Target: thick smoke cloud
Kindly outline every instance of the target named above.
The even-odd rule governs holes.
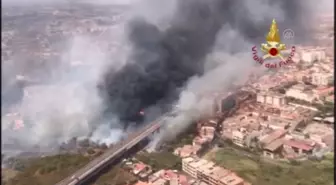
[[[39,104],[43,99],[34,101],[22,111],[45,110],[41,120],[32,120],[36,123],[27,130],[7,132],[3,130],[8,135],[2,140],[17,145],[14,140],[19,142],[20,146],[30,146],[44,141],[46,145],[55,145],[72,137],[85,137],[89,136],[92,140],[112,143],[116,141],[124,134],[122,129],[128,127],[130,123],[140,119],[139,111],[145,109],[146,117],[160,116],[162,112],[169,110],[176,100],[181,112],[177,118],[172,121],[171,127],[178,126],[179,130],[184,129],[190,121],[196,119],[201,115],[206,114],[210,104],[207,100],[200,99],[196,94],[220,90],[227,90],[234,79],[243,83],[249,71],[253,70],[254,64],[250,55],[251,46],[262,42],[273,17],[277,20],[281,31],[287,28],[293,29],[296,34],[295,42],[309,41],[309,28],[306,24],[310,17],[314,15],[313,11],[309,11],[310,3],[303,0],[292,1],[288,0],[277,1],[265,0],[250,1],[236,0],[175,0],[155,3],[136,1],[130,14],[134,17],[127,22],[127,42],[118,40],[117,37],[105,37],[118,43],[119,47],[111,56],[104,56],[105,52],[86,47],[94,42],[85,38],[75,39],[70,47],[65,49],[64,63],[77,60],[90,63],[88,70],[57,75],[57,79],[52,82],[59,90],[46,92],[44,97],[50,100],[48,104]],[[78,87],[78,93],[70,93],[74,87]],[[107,113],[103,118],[99,113],[102,109]],[[49,99],[54,96],[65,97],[62,99]],[[50,116],[54,109],[58,110],[58,114]],[[74,82],[75,86],[66,86],[70,81]],[[130,51],[127,47],[128,43],[132,45]],[[93,122],[88,121],[97,118],[101,118]],[[109,4],[110,1],[98,1]],[[126,46],[126,50],[118,50]],[[79,118],[74,121],[71,118]]]
[[[45,80],[44,84],[31,85],[15,90],[22,93],[22,99],[18,106],[18,111],[25,119],[25,127],[17,130],[13,130],[13,122],[2,121],[2,149],[6,154],[19,153],[24,151],[43,152],[53,152],[57,151],[59,144],[67,141],[73,137],[84,138],[90,137],[91,140],[98,142],[103,142],[108,144],[116,142],[122,135],[122,129],[117,126],[111,129],[109,125],[118,125],[119,121],[116,116],[112,119],[98,119],[103,108],[104,104],[97,91],[97,84],[106,66],[112,66],[116,71],[123,66],[127,48],[121,47],[117,48],[112,54],[119,57],[114,60],[106,60],[110,57],[103,48],[97,46],[93,40],[88,37],[78,35],[69,41],[61,58],[60,65],[54,68],[54,73],[51,78]],[[111,35],[104,33],[119,44],[124,44],[122,34],[118,34],[122,29],[123,25],[115,25]],[[12,93],[2,94],[2,98],[6,100],[14,99],[15,100],[19,99]],[[14,70],[9,72],[15,74],[21,74]],[[13,88],[6,88],[12,91]],[[1,118],[6,119],[7,115]],[[34,147],[39,145],[39,149]],[[83,51],[86,51],[84,56]]]
[[[195,75],[202,75],[205,58],[214,48],[218,34],[221,30],[222,37],[230,36],[221,43],[224,52],[230,54],[249,50],[246,43],[260,43],[264,38],[265,33],[268,29],[272,19],[278,19],[278,23],[283,29],[290,28],[301,34],[296,37],[296,41],[303,41],[308,38],[309,29],[302,20],[308,18],[306,2],[302,1],[292,1],[288,0],[280,1],[261,1],[251,2],[240,0],[212,0],[208,1],[194,0],[177,1],[177,7],[174,16],[168,24],[168,29],[163,29],[159,26],[148,22],[144,19],[139,18],[132,20],[129,24],[129,38],[133,46],[132,54],[129,59],[131,60],[122,70],[117,73],[107,73],[103,91],[107,92],[107,98],[110,105],[109,111],[113,112],[120,116],[127,124],[127,120],[133,120],[141,109],[164,103],[171,103],[179,89],[184,86],[188,79]],[[227,67],[237,64],[231,63]],[[230,31],[233,35],[229,36]]]

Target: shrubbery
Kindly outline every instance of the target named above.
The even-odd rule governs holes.
[[[241,154],[244,152],[227,149],[220,149],[213,160],[218,164],[223,167],[231,170],[237,172],[237,174],[253,184],[262,185],[296,185],[300,184],[303,185],[315,185],[317,184],[322,185],[333,184],[334,169],[333,168],[333,157],[330,155],[320,162],[316,161],[303,161],[299,162],[295,161],[291,161],[288,163],[269,159],[265,159],[257,160],[257,157],[249,158]]]
[[[8,185],[35,185],[54,184],[69,174],[77,169],[81,166],[86,164],[89,162],[90,158],[79,155],[68,154],[61,155],[49,156],[42,158],[35,158],[31,159],[23,164],[25,165],[21,173],[20,173],[8,182]]]
[[[136,155],[136,158],[141,161],[151,166],[152,168],[157,170],[162,169],[173,169],[180,170],[181,168],[181,159],[170,152],[158,152],[148,153],[144,152]]]

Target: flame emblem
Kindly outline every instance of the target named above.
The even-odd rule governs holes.
[[[279,30],[276,22],[274,18],[270,27],[270,30],[267,35],[266,38],[267,43],[265,43],[261,44],[261,49],[265,54],[263,57],[263,59],[279,57],[283,60],[284,60],[284,58],[281,53],[281,51],[286,49],[286,48],[285,44],[282,44],[280,39]]]

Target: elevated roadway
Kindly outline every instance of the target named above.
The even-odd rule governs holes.
[[[161,117],[147,125],[138,131],[133,133],[129,134],[127,138],[119,142],[100,156],[91,161],[86,165],[78,170],[74,173],[69,176],[56,184],[57,185],[78,185],[83,183],[95,174],[97,173],[105,167],[118,156],[122,155],[126,151],[133,147],[141,141],[149,136],[160,128],[162,124],[166,121],[167,118],[175,116],[175,112],[170,112],[161,116]]]
[[[141,129],[133,133],[129,134],[127,138],[119,142],[111,148],[109,149],[103,154],[91,161],[86,165],[78,170],[74,173],[69,176],[56,184],[54,185],[78,185],[82,184],[94,175],[98,173],[111,162],[124,153],[133,147],[156,131],[160,129],[160,128],[166,120],[167,118],[176,116],[176,112],[168,112],[156,120],[147,125]],[[235,97],[236,101],[243,101],[247,97],[245,93],[238,94],[238,96]],[[238,93],[233,93],[233,94],[237,95]]]

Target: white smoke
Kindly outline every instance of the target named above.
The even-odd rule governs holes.
[[[248,76],[252,73],[259,75],[265,73],[267,69],[263,66],[255,65],[255,61],[252,58],[250,51],[252,47],[259,43],[250,43],[243,38],[239,33],[227,25],[224,25],[217,37],[216,44],[212,53],[210,53],[204,66],[205,74],[201,76],[196,76],[190,79],[185,88],[181,93],[176,108],[177,106],[178,115],[174,118],[170,119],[166,125],[154,139],[151,144],[151,151],[155,149],[161,142],[173,139],[180,133],[184,131],[191,123],[205,116],[211,115],[211,111],[213,107],[213,102],[209,96],[214,98],[214,96],[209,94],[216,92],[223,93],[231,92],[230,85],[234,83],[238,85],[242,85],[248,80]],[[284,20],[284,13],[281,8],[275,5],[271,6],[267,3],[263,3],[263,0],[259,0],[255,1],[245,1],[244,6],[246,6],[249,12],[244,12],[244,16],[249,16],[254,18],[253,21],[257,22],[266,20],[270,17],[280,20]],[[334,3],[331,1],[325,0],[323,3],[318,5],[319,9],[311,12],[312,15],[317,15],[321,9],[327,11],[329,5]],[[233,54],[231,52],[235,47],[248,52]],[[315,2],[307,1],[307,6],[315,7]],[[201,96],[209,93],[208,97]]]
[[[117,71],[125,64],[128,56],[128,45],[123,34],[123,24],[118,24],[105,33],[103,40],[113,40],[115,44],[114,52],[108,56],[104,47],[98,47],[99,39],[76,35],[70,42],[69,48],[65,48],[62,63],[76,65],[82,63],[85,69],[75,72],[55,72],[56,81],[51,86],[38,88],[36,95],[30,94],[28,87],[25,101],[21,108],[21,112],[34,120],[32,125],[18,131],[13,131],[8,127],[3,129],[3,142],[32,146],[36,144],[40,145],[53,146],[74,137],[86,137],[90,135],[92,140],[109,144],[117,141],[123,136],[122,129],[113,127],[114,123],[118,122],[118,118],[114,117],[105,124],[99,123],[95,125],[89,122],[96,118],[104,107],[104,103],[98,94],[96,85],[107,66],[113,66]],[[211,113],[212,101],[200,95],[221,91],[221,92],[230,91],[229,87],[233,81],[243,85],[251,71],[263,72],[265,68],[261,66],[256,67],[250,53],[231,54],[230,49],[238,47],[243,50],[250,51],[252,45],[257,43],[248,43],[233,29],[225,24],[218,36],[216,46],[204,66],[206,73],[202,76],[192,77],[181,94],[177,104],[179,111],[178,116],[170,120],[165,131],[154,139],[157,144],[161,138],[171,138],[188,127],[191,122]],[[152,23],[157,25],[164,24],[174,15],[177,1],[155,1],[151,0],[141,1],[116,1],[100,0],[90,3],[107,4],[133,4],[132,16],[140,16]],[[262,0],[252,2],[246,0],[244,6],[249,7],[247,12],[240,16],[250,16],[255,18],[255,22],[262,21],[270,17],[282,20],[284,14],[279,7],[266,5]],[[16,0],[12,3],[40,3],[44,0],[27,1],[23,0]],[[324,6],[329,8],[333,1],[328,1]]]
[[[68,48],[64,48],[60,67],[53,71],[53,80],[46,85],[36,85],[25,88],[23,101],[19,106],[18,112],[24,117],[30,120],[30,124],[26,124],[25,127],[19,130],[11,130],[12,125],[7,125],[7,128],[3,127],[2,131],[3,135],[3,143],[10,144],[19,143],[17,150],[25,151],[29,147],[36,146],[49,148],[55,146],[74,137],[81,138],[85,138],[91,135],[91,139],[96,142],[110,144],[119,140],[122,134],[122,130],[118,128],[112,129],[110,125],[116,125],[118,121],[117,117],[113,117],[104,124],[91,122],[98,117],[104,108],[104,103],[101,97],[98,93],[97,85],[105,71],[105,69],[112,66],[117,72],[126,62],[128,50],[127,45],[123,32],[123,24],[117,24],[103,34],[104,38],[99,38],[82,35],[77,35],[71,38],[68,42]],[[106,47],[101,46],[101,40],[98,39],[111,39],[115,45],[112,51],[108,52]]]
[[[99,144],[104,143],[108,145],[116,142],[120,140],[125,134],[122,129],[111,129],[108,124],[101,124],[95,131],[91,137],[89,138],[93,141],[99,143]]]
[[[165,141],[173,138],[184,130],[193,122],[205,116],[211,116],[214,104],[214,93],[226,93],[232,91],[229,86],[233,83],[239,85],[243,85],[248,80],[248,76],[251,72],[258,73],[262,73],[266,69],[262,66],[255,66],[254,62],[249,53],[228,56],[228,55],[223,59],[222,63],[216,64],[218,66],[208,71],[202,76],[192,78],[187,85],[184,91],[181,92],[177,105],[179,113],[175,118],[170,119],[163,131],[164,133],[160,135]],[[159,139],[156,139],[156,143],[159,143]],[[208,64],[213,62],[210,60]],[[225,61],[231,61],[226,63]],[[236,65],[232,65],[233,62]],[[236,79],[233,82],[232,79]]]
[[[12,122],[4,121],[2,125],[3,143],[2,147],[3,151],[9,150],[7,146],[11,146],[15,145],[15,151],[22,152],[26,151],[35,146],[46,149],[55,147],[71,138],[76,137],[80,139],[89,137],[94,142],[110,144],[116,142],[125,135],[120,127],[119,121],[117,116],[111,116],[107,119],[94,122],[105,108],[105,104],[98,92],[97,85],[101,79],[106,70],[113,68],[116,72],[126,64],[130,48],[126,37],[125,22],[128,16],[138,16],[141,14],[147,18],[155,17],[151,19],[153,23],[158,23],[164,21],[168,14],[172,14],[173,10],[167,8],[172,6],[167,2],[164,8],[157,3],[154,6],[162,8],[160,9],[149,7],[152,11],[147,11],[146,6],[151,5],[148,1],[142,2],[133,0],[125,1],[107,1],[103,0],[99,1],[84,1],[96,5],[133,5],[133,9],[124,13],[129,13],[120,20],[98,36],[92,36],[77,34],[69,39],[67,46],[61,54],[60,67],[51,71],[52,81],[47,83],[47,85],[38,85],[25,88],[23,102],[18,106],[17,111],[21,116],[29,120],[29,124],[25,123],[25,127],[14,131]],[[31,1],[19,0],[13,1],[6,1],[5,5],[21,5],[23,6],[35,4],[44,5],[54,3],[65,3],[65,1],[56,2],[52,0],[35,0]],[[15,68],[25,68],[26,63],[21,66]],[[12,72],[15,76],[18,70],[13,70]],[[108,41],[109,47],[101,43],[106,43]],[[16,60],[17,56],[14,56],[12,60]],[[5,120],[6,116],[1,117]]]

